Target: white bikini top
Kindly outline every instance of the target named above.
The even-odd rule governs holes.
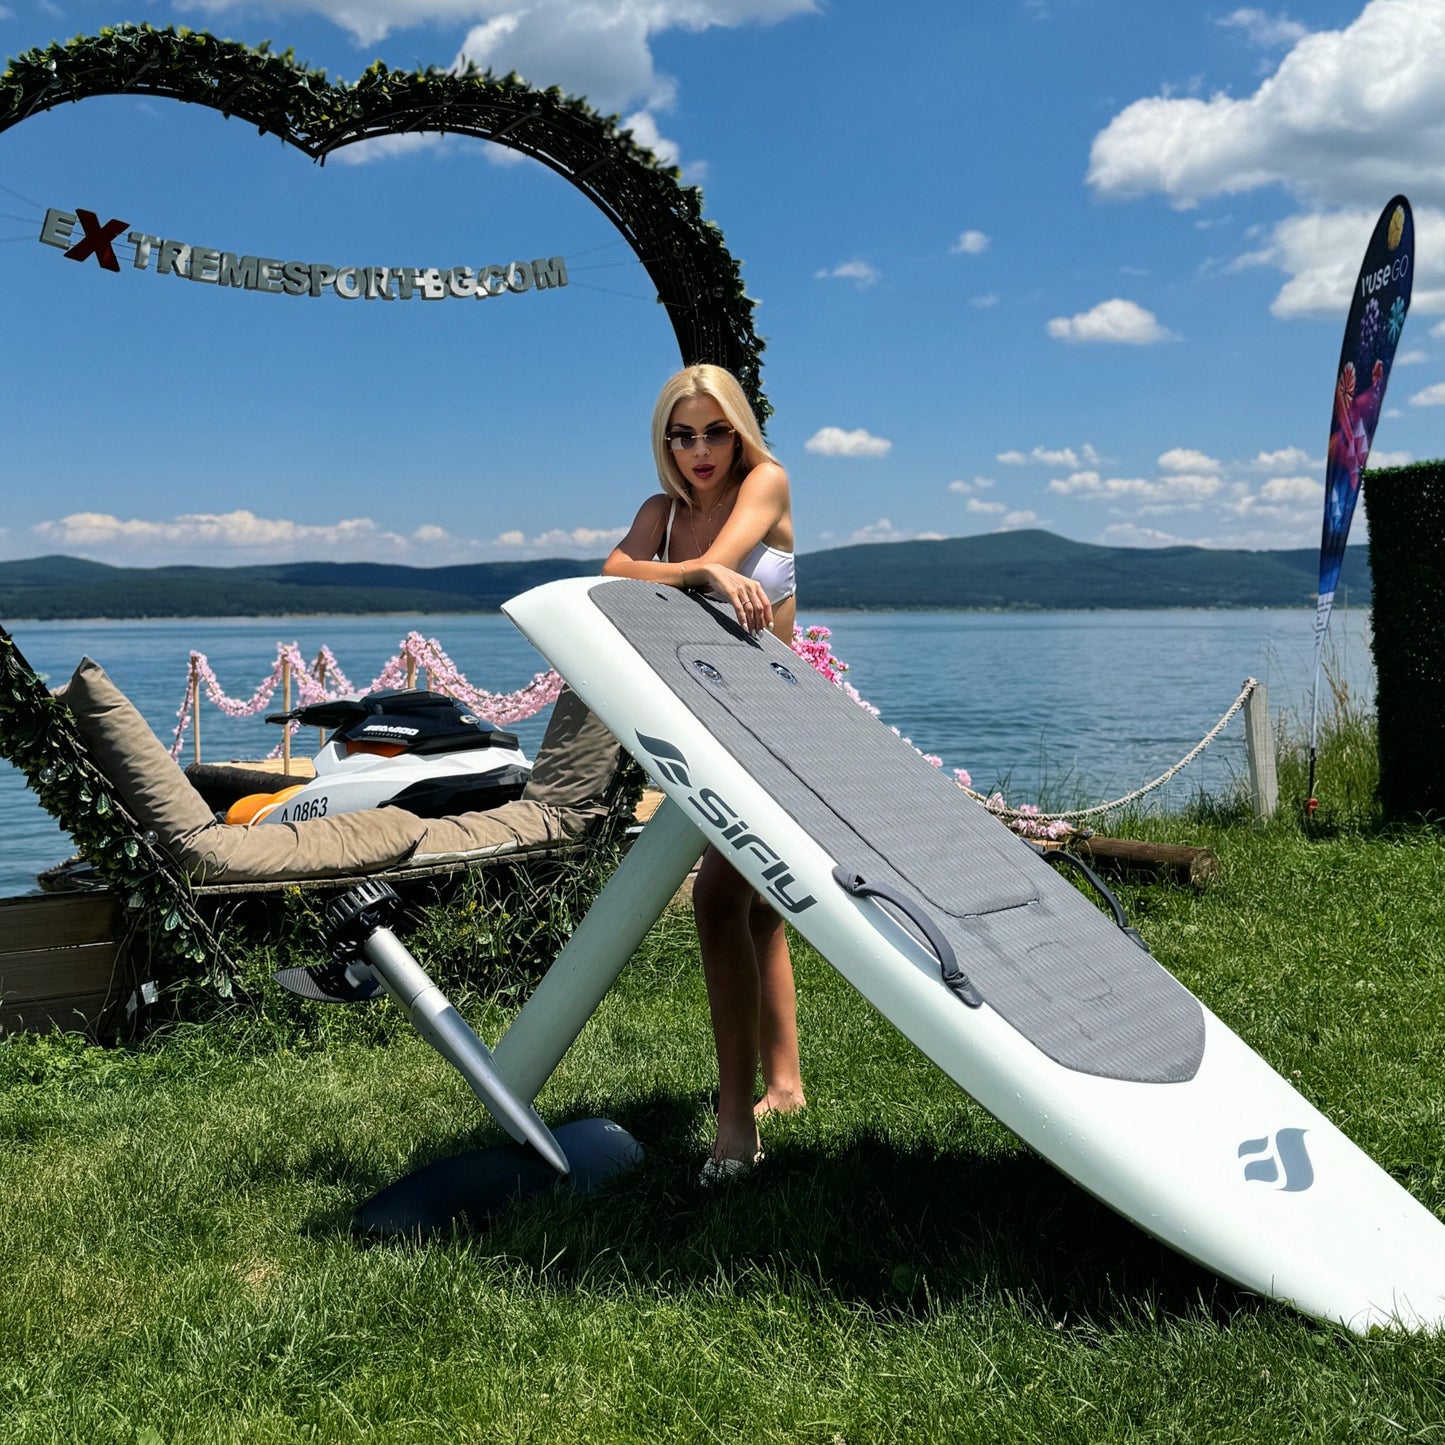
[[[775,606],[794,595],[796,590],[794,553],[785,552],[760,542],[747,555],[737,569],[739,573],[759,582],[763,587],[770,603]],[[670,562],[670,539],[678,503],[675,497],[671,503],[664,542],[659,558],[664,562]],[[718,600],[725,600],[714,592],[703,594]]]

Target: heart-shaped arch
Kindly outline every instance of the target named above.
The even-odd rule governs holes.
[[[772,412],[760,387],[761,342],[752,326],[753,305],[717,227],[702,218],[700,193],[581,100],[485,73],[393,72],[377,61],[354,84],[334,83],[284,53],[223,41],[203,32],[126,25],[27,52],[11,60],[0,78],[0,133],[47,109],[96,96],[126,94],[157,96],[198,104],[253,123],[321,162],[340,147],[373,137],[426,131],[468,134],[497,142],[538,160],[573,184],[611,220],[648,272],[669,314],[685,364],[712,361],[737,374],[761,421]],[[168,858],[130,823],[104,779],[88,761],[66,713],[0,627],[0,754],[20,767],[48,811],[58,818],[142,925],[149,976],[166,978],[206,971],[210,984],[229,993],[229,965]]]
[[[485,71],[393,71],[377,60],[355,83],[335,82],[297,62],[290,50],[278,53],[184,29],[124,25],[17,55],[0,77],[0,132],[55,106],[103,95],[131,94],[164,97],[205,106],[253,123],[262,135],[274,134],[319,162],[341,147],[378,136],[445,131],[490,140],[536,159],[572,184],[606,215],[637,255],[666,307],[686,365],[710,361],[737,374],[762,422],[772,413],[760,383],[762,342],[752,326],[753,307],[718,227],[702,217],[700,190],[680,184],[679,171],[662,165],[615,122],[555,88],[539,92],[514,75],[498,78]]]

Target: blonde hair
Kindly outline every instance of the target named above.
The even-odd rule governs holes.
[[[767,446],[757,420],[739,382],[729,371],[716,365],[698,364],[678,372],[664,384],[654,410],[652,422],[653,449],[660,482],[665,492],[690,506],[694,504],[690,488],[684,479],[668,444],[666,433],[673,411],[679,402],[689,398],[706,397],[716,402],[724,417],[737,434],[731,466],[739,471],[738,480],[763,461],[777,462]]]

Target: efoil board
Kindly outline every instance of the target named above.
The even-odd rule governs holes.
[[[540,586],[506,603],[505,611],[707,838],[845,978],[967,1093],[1076,1183],[1171,1247],[1242,1286],[1361,1332],[1377,1325],[1437,1329],[1445,1322],[1445,1227],[1085,897],[915,751],[770,635],[752,637],[695,595],[623,579],[570,579]],[[930,932],[951,950],[983,1003],[974,1007],[944,982]],[[844,890],[834,872],[891,890],[925,926],[905,924],[903,912]]]

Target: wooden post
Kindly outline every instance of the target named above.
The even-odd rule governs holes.
[[[289,656],[282,656],[282,668],[283,713],[291,710],[291,670]],[[291,730],[289,721],[283,725],[282,757],[283,763],[283,775],[289,776],[291,761]]]
[[[417,670],[414,656],[408,651],[406,661],[406,682],[407,690],[414,690],[416,686]]]
[[[1256,681],[1244,708],[1248,769],[1256,819],[1264,820],[1272,816],[1278,806],[1278,791],[1275,740],[1269,714],[1266,685]]]
[[[199,764],[201,760],[200,682],[198,669],[193,661],[191,675],[191,704],[194,733],[193,737],[194,761]]]
[[[316,664],[316,673],[319,684],[324,693],[326,677],[326,663],[324,653],[319,653]],[[326,742],[326,731],[324,727],[318,727],[318,750],[324,747]]]

